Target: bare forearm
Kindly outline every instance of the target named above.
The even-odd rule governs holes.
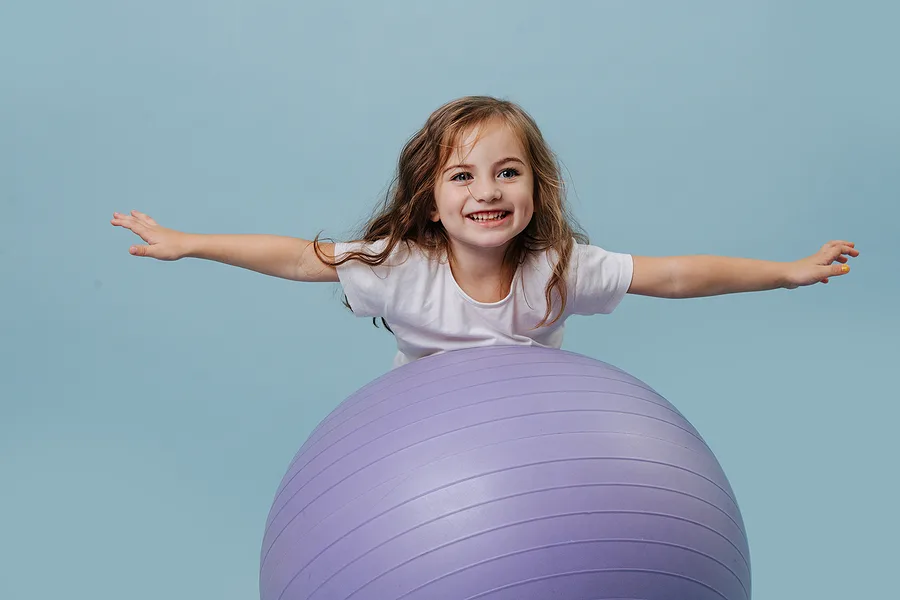
[[[727,294],[770,290],[785,286],[787,273],[787,263],[743,258],[736,258],[719,256],[697,255],[697,256],[672,257],[672,276],[673,298],[692,298]]]
[[[309,253],[313,253],[312,242],[297,238],[283,236],[260,234],[187,234],[185,256],[210,260],[255,271],[267,275],[294,280],[302,279],[301,266]]]

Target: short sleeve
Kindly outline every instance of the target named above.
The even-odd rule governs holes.
[[[570,280],[574,285],[570,286],[572,313],[581,315],[602,314],[609,314],[615,309],[625,296],[632,282],[633,268],[633,260],[630,254],[610,252],[596,246],[576,243],[573,248],[572,258],[570,264]]]
[[[387,264],[371,266],[361,261],[353,259],[346,262],[336,267],[337,274],[348,302],[354,314],[359,317],[380,317],[384,315],[391,282],[388,281],[390,268]],[[369,255],[382,251],[385,246],[385,240],[379,240],[371,243],[361,242],[336,243],[334,253],[337,260],[349,251],[362,251]]]

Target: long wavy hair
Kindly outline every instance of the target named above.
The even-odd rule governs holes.
[[[331,259],[321,252],[319,235],[312,241],[319,260],[335,267],[353,259],[374,266],[385,262],[399,243],[414,244],[433,259],[452,258],[448,234],[441,223],[430,219],[436,208],[434,194],[441,169],[468,131],[497,119],[502,120],[519,138],[534,175],[534,212],[531,221],[506,249],[503,264],[509,281],[528,253],[553,250],[558,258],[545,290],[546,312],[538,327],[555,323],[563,313],[567,299],[566,273],[569,265],[574,241],[587,244],[588,239],[568,211],[560,165],[532,117],[514,102],[486,96],[470,96],[453,100],[434,111],[421,129],[408,140],[400,155],[396,174],[386,196],[357,238],[358,242],[372,242],[387,239],[383,250],[376,253],[356,251]],[[553,317],[554,294],[559,298],[559,309]],[[343,303],[350,308],[345,294]]]

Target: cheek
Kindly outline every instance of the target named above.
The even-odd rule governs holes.
[[[524,210],[522,211],[527,221],[531,221],[533,217],[535,210],[535,205],[534,200],[532,194],[527,194],[523,199],[522,206]]]
[[[529,187],[523,186],[517,195],[517,203],[522,208],[529,212],[533,212],[535,204],[533,190]]]
[[[530,223],[533,219],[534,215],[534,209],[533,205],[529,206],[525,216],[526,216],[526,223]]]
[[[459,211],[464,204],[465,197],[459,193],[459,190],[449,186],[445,186],[435,191],[434,201],[435,211],[433,217],[435,221],[445,218],[452,217],[453,214]]]
[[[444,210],[458,210],[466,203],[466,195],[465,190],[461,192],[459,188],[454,189],[450,188],[445,191],[442,197],[442,201],[441,205]]]

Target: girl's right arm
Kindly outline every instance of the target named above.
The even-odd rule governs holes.
[[[319,259],[311,241],[283,236],[259,234],[190,234],[162,227],[147,215],[133,210],[130,215],[114,213],[111,225],[127,228],[145,241],[147,245],[133,245],[129,252],[134,255],[172,261],[187,257],[206,259],[255,271],[263,274],[296,281],[317,282],[339,282],[336,270]],[[325,257],[333,259],[334,247],[333,243],[320,243],[319,247]]]

